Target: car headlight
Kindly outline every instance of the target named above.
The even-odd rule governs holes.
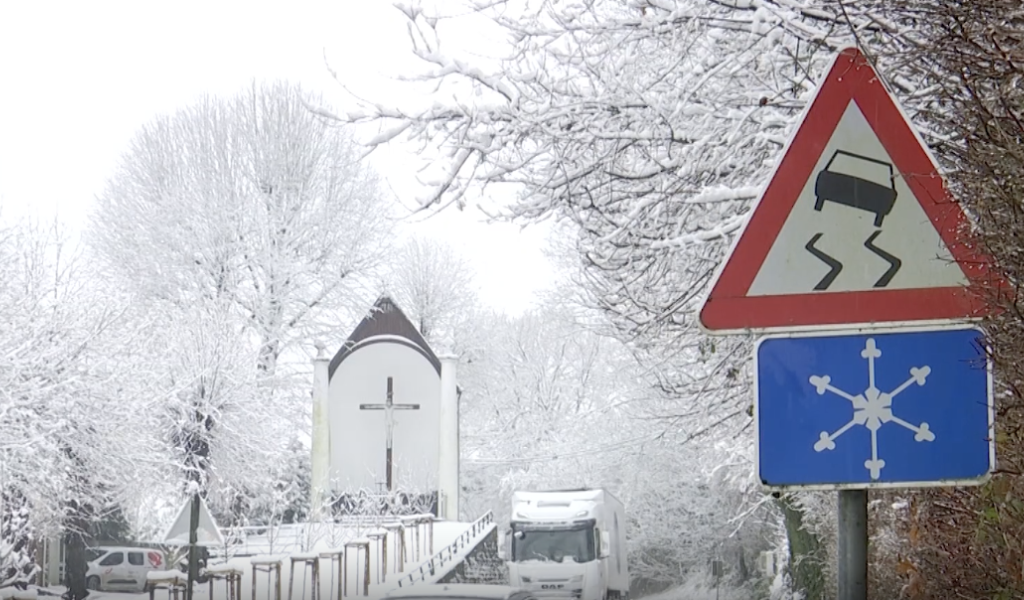
[[[531,583],[532,581],[530,577],[525,576],[521,576],[520,579],[521,579],[523,583]]]

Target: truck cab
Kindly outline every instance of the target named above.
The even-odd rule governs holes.
[[[545,492],[516,492],[509,528],[501,538],[502,553],[508,566],[511,585],[530,591],[538,598],[570,598],[584,600],[625,600],[628,595],[628,574],[625,567],[624,545],[613,534],[621,519],[621,504],[601,489]]]

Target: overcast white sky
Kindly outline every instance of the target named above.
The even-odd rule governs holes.
[[[70,224],[80,223],[136,130],[156,114],[172,112],[205,92],[231,94],[255,79],[285,78],[324,93],[327,101],[342,100],[344,96],[324,65],[324,52],[339,75],[361,90],[387,95],[389,87],[379,73],[394,73],[412,60],[400,14],[385,0],[292,0],[270,4],[226,0],[155,2],[96,0],[87,3],[67,0],[59,2],[0,2],[0,202],[6,215],[57,213]],[[462,249],[477,269],[482,300],[495,307],[516,313],[530,304],[535,292],[552,284],[553,274],[541,251],[545,231],[505,225],[483,225],[473,213],[448,211],[414,227],[426,235],[445,238]],[[378,159],[378,165],[400,195],[409,196],[412,166],[391,156]]]

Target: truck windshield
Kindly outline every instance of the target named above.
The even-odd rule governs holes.
[[[535,560],[561,562],[567,559],[580,563],[596,560],[593,525],[584,525],[570,528],[550,529],[517,528],[513,526],[512,547],[512,559],[516,562]]]

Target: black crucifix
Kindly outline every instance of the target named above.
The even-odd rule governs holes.
[[[393,432],[395,423],[394,418],[394,410],[419,410],[420,404],[395,404],[393,401],[393,377],[387,377],[387,391],[386,402],[383,404],[360,404],[360,410],[385,410],[386,443],[386,487],[389,492],[393,491],[392,469],[393,465]]]

